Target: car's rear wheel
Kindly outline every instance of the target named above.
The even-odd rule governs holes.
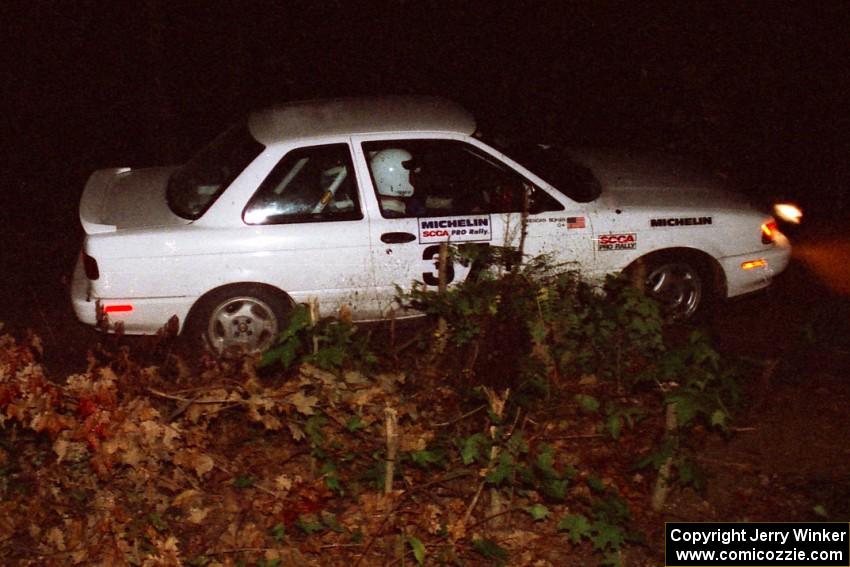
[[[188,332],[195,337],[199,337],[217,354],[240,352],[254,353],[263,351],[270,347],[282,329],[291,306],[285,297],[264,286],[253,284],[226,287],[213,291],[200,300],[189,321]]]

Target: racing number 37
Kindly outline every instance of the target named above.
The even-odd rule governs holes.
[[[439,256],[440,244],[435,244],[424,247],[422,259],[428,262],[433,262],[434,270],[431,272],[423,272],[422,277],[422,281],[428,286],[439,286]],[[448,257],[446,269],[446,284],[452,283],[455,277],[455,272],[453,262],[451,256]],[[478,271],[482,268],[481,263],[477,259],[472,262],[466,277],[473,278],[477,277]],[[477,243],[473,244],[460,244],[461,250],[470,246],[490,246],[486,243]],[[465,266],[466,262],[460,262]]]
[[[431,286],[439,286],[439,256],[440,244],[427,246],[423,251],[422,259],[426,261],[433,261],[434,265],[434,272],[423,272],[422,276],[424,284]],[[450,257],[447,259],[446,274],[446,284],[451,283],[455,275],[452,259]]]

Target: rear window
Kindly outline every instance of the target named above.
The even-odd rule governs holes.
[[[233,181],[263,150],[264,146],[255,140],[249,131],[247,125],[243,123],[232,127],[221,134],[171,175],[168,185],[167,194],[168,205],[175,214],[186,219],[195,220],[201,217],[204,213]]]

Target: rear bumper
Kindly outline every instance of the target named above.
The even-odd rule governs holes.
[[[786,269],[789,263],[791,255],[791,246],[787,238],[780,234],[773,247],[765,250],[722,258],[718,260],[726,275],[727,291],[727,297],[731,298],[760,290],[770,285],[774,277]],[[758,268],[745,270],[741,267],[743,263],[763,259],[767,265]]]
[[[194,298],[182,297],[147,298],[97,298],[91,291],[90,283],[85,275],[81,260],[77,260],[71,286],[71,301],[73,309],[78,319],[85,324],[96,325],[98,320],[98,303],[102,308],[112,305],[132,305],[132,311],[109,313],[108,320],[111,325],[121,323],[126,334],[154,334],[164,326],[172,316],[177,316],[181,331],[189,310],[194,302]]]

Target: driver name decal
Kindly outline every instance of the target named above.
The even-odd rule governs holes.
[[[437,217],[421,218],[417,219],[419,232],[419,243],[426,244],[446,241],[453,242],[488,241],[492,240],[492,225],[490,215],[468,215],[470,216]]]
[[[598,239],[598,250],[602,251],[625,250],[629,250],[636,249],[637,238],[635,233],[625,233],[623,234],[612,234],[600,235]]]

